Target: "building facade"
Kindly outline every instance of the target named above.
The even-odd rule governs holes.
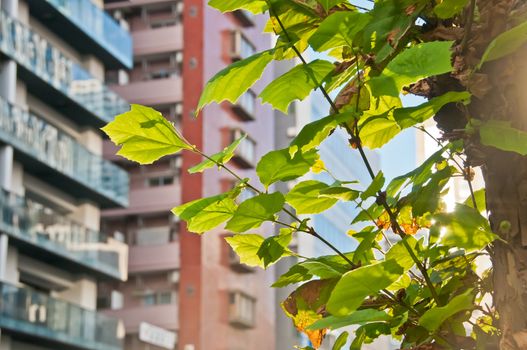
[[[95,350],[118,350],[123,348],[124,328],[121,321],[97,311],[97,284],[101,281],[126,281],[128,273],[128,247],[115,236],[102,233],[100,229],[100,213],[102,209],[120,208],[128,205],[128,173],[102,157],[102,133],[98,130],[116,114],[128,110],[128,102],[110,90],[105,83],[105,70],[110,69],[128,69],[132,63],[132,46],[130,34],[102,10],[102,3],[85,0],[56,1],[26,0],[0,0],[0,13],[0,350],[78,349]]]
[[[223,238],[232,233],[220,229],[200,236],[187,232],[184,224],[170,213],[170,209],[180,204],[227,190],[237,182],[227,174],[213,169],[201,174],[189,175],[186,170],[202,160],[194,154],[185,153],[175,156],[166,157],[150,166],[138,166],[121,159],[120,164],[128,170],[131,180],[129,208],[105,210],[102,226],[109,232],[120,232],[130,246],[129,281],[101,284],[100,293],[106,295],[107,314],[123,318],[126,330],[126,350],[152,349],[211,350],[273,349],[274,344],[274,297],[269,288],[272,282],[272,274],[242,266]],[[251,16],[241,11],[225,14],[207,6],[207,2],[200,0],[106,0],[105,5],[107,10],[130,30],[134,44],[133,70],[127,72],[118,69],[107,71],[107,78],[113,82],[112,89],[129,101],[154,107],[171,120],[187,139],[208,154],[216,153],[244,133],[248,134],[230,163],[242,177],[255,178],[254,166],[258,158],[273,148],[273,114],[270,107],[256,105],[256,95],[270,80],[271,72],[266,72],[255,88],[242,96],[237,104],[210,105],[196,119],[194,112],[205,83],[215,74],[229,64],[271,47],[270,37],[261,34],[266,19]],[[108,159],[116,160],[114,147],[107,142],[104,152]],[[112,309],[112,296],[122,295],[123,305]],[[142,327],[158,327],[149,335]],[[163,341],[151,341],[156,336]],[[253,195],[248,190],[244,195]]]

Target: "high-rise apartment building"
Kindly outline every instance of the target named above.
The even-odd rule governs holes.
[[[102,281],[126,281],[128,247],[116,237],[100,233],[100,210],[125,207],[128,203],[128,173],[102,157],[102,133],[97,129],[128,108],[128,103],[105,86],[105,71],[109,69],[128,69],[132,64],[132,46],[130,34],[101,9],[102,3],[88,0],[0,0],[0,25],[0,350],[42,350],[47,349],[118,350],[123,348],[124,328],[120,321],[97,311],[97,282]]]
[[[170,213],[170,209],[180,204],[205,196],[214,195],[235,186],[235,180],[226,173],[211,169],[202,174],[189,175],[185,170],[203,160],[195,154],[185,153],[181,155],[166,157],[149,166],[139,166],[121,159],[120,163],[131,175],[130,206],[125,209],[111,209],[104,212],[103,227],[109,232],[121,232],[130,246],[129,277],[127,282],[101,284],[100,291],[108,296],[106,306],[110,307],[112,291],[120,290],[124,301],[122,308],[106,311],[124,320],[126,331],[126,349],[235,350],[266,350],[274,348],[274,296],[269,287],[272,282],[272,274],[242,265],[223,239],[230,233],[220,229],[200,236],[187,232],[185,226]],[[270,72],[266,72],[255,88],[242,96],[237,104],[210,105],[196,119],[194,112],[205,83],[215,74],[229,64],[269,48],[271,44],[269,36],[261,34],[266,19],[252,16],[242,11],[224,14],[210,7],[203,0],[106,0],[105,5],[114,17],[129,27],[134,43],[134,68],[127,73],[119,70],[107,71],[107,78],[113,81],[112,89],[131,102],[153,106],[171,120],[187,139],[208,154],[216,153],[244,133],[249,135],[240,145],[230,163],[242,177],[255,178],[254,166],[258,158],[273,148],[273,114],[270,107],[256,104],[256,95],[270,80]],[[107,142],[104,152],[108,159],[117,160],[114,147]],[[273,228],[263,229],[260,233],[269,234]],[[253,195],[249,190],[243,196]]]

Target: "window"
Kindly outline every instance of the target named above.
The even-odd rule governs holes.
[[[239,60],[248,58],[256,53],[256,49],[254,45],[238,30],[231,32],[230,37],[230,55],[233,60]]]
[[[242,140],[238,147],[235,151],[235,156],[234,160],[237,162],[240,167],[245,168],[253,168],[256,161],[256,142],[247,136],[246,138]],[[229,144],[233,142],[242,136],[245,133],[239,129],[230,130]]]
[[[163,226],[159,227],[149,227],[141,228],[137,230],[135,240],[135,244],[140,246],[159,245],[165,244],[170,242],[172,237],[171,236],[171,232],[169,226]]]
[[[131,81],[166,79],[180,75],[183,58],[183,53],[178,51],[176,52],[171,52],[159,54],[144,56],[136,59],[134,63],[134,68],[131,74]]]
[[[230,292],[229,295],[229,320],[232,325],[237,327],[246,328],[250,328],[254,327],[255,323],[255,309],[256,301],[254,298],[247,295],[241,292]]]
[[[176,302],[176,293],[173,291],[148,291],[143,293],[141,297],[142,303],[143,306],[163,305],[172,304]]]
[[[233,107],[233,110],[239,118],[243,121],[253,121],[255,118],[255,112],[256,100],[257,96],[253,91],[249,90],[241,95],[237,102]]]
[[[163,176],[161,177],[152,177],[147,179],[147,186],[150,187],[155,187],[172,185],[174,182],[174,176]]]
[[[160,4],[148,6],[143,7],[141,15],[144,21],[149,27],[154,29],[163,27],[174,26],[182,21],[183,7],[183,3],[184,2],[180,1],[174,4]]]

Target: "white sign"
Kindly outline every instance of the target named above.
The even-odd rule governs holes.
[[[177,334],[175,333],[153,325],[145,322],[141,322],[139,328],[139,339],[144,342],[171,350],[174,349],[177,341]]]

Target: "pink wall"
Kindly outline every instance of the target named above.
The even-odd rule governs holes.
[[[159,271],[176,270],[180,268],[179,249],[179,242],[170,242],[172,243],[162,245],[140,246],[131,246],[129,252],[129,273],[133,274],[138,273],[152,271]]]
[[[234,271],[223,263],[226,250],[223,230],[215,230],[204,235],[202,241],[202,259],[203,269],[202,286],[203,290],[202,303],[202,349],[228,350],[233,349],[272,350],[274,346],[274,293],[271,288],[272,272],[255,269],[254,273],[241,274]],[[272,149],[274,141],[272,112],[269,106],[262,106],[257,103],[255,121],[249,122],[241,121],[233,115],[228,107],[217,105],[209,105],[203,114],[205,142],[204,147],[205,153],[212,154],[224,147],[219,130],[238,127],[247,132],[256,142],[256,151],[257,159],[268,151]],[[225,43],[221,37],[226,37],[223,33],[240,28],[239,23],[232,15],[224,15],[210,7],[205,10],[205,45],[204,50],[206,54],[205,69],[205,80],[207,80],[229,63],[225,59]],[[228,291],[241,290],[256,299],[256,316],[255,328],[249,329],[234,328],[228,321]],[[260,34],[267,18],[261,16],[256,21],[256,26],[251,28],[241,28],[244,34],[260,51],[270,48],[270,36]],[[230,179],[230,175],[213,170],[204,174],[204,195],[209,196],[222,191],[222,180]],[[253,90],[258,93],[270,81],[272,72],[269,68]],[[254,169],[244,170],[238,169],[237,172],[243,177],[256,178]],[[265,232],[273,232],[270,228],[263,227],[254,232],[265,235]]]
[[[132,35],[134,43],[134,55],[145,55],[159,52],[172,51],[179,51],[183,49],[182,31],[183,31],[182,25],[177,25],[175,26],[163,27],[155,29],[151,29],[139,31],[134,31]]]
[[[181,102],[182,98],[182,81],[180,77],[169,77],[171,78],[142,81],[136,81],[126,85],[115,85],[110,88],[116,92],[128,101],[134,103],[150,106],[169,103]]]

